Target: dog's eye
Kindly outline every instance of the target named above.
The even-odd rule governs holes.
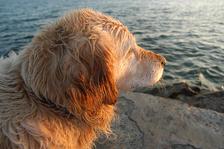
[[[130,56],[133,52],[133,49],[130,49],[130,51],[129,49],[127,53],[126,56]]]
[[[134,53],[133,49],[129,49],[125,56],[127,58],[129,58],[134,55]]]
[[[136,59],[138,59],[142,56],[141,55],[140,51],[133,48],[129,50],[127,55],[130,55],[128,56],[133,55],[134,55]]]

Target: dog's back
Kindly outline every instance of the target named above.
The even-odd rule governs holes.
[[[20,132],[18,131],[23,131],[17,129],[20,122],[23,119],[21,115],[24,114],[23,112],[27,105],[24,99],[24,94],[20,90],[18,85],[19,77],[17,69],[18,69],[17,65],[18,61],[18,55],[15,53],[11,53],[9,57],[5,58],[0,58],[0,111],[0,149],[15,149],[19,148],[17,147],[11,142],[16,141],[20,139],[16,134]]]
[[[3,149],[13,149],[12,146],[12,144],[11,144],[9,139],[5,136],[3,134],[1,130],[0,133],[0,148]]]
[[[4,104],[7,99],[7,98],[4,97],[5,91],[4,89],[7,83],[4,80],[7,73],[8,70],[9,72],[9,69],[12,63],[11,60],[12,57],[5,58],[1,57],[0,60],[0,67],[1,65],[0,70],[0,112],[1,110],[0,117],[0,148],[3,149],[10,149],[12,148],[9,140],[3,133],[3,128],[5,125],[5,120],[3,120],[3,117],[5,117],[5,115],[4,111],[6,107],[5,107],[6,105]]]
[[[4,73],[8,72],[12,65],[18,57],[18,55],[14,52],[10,52],[6,58],[2,56],[1,58],[0,56],[0,67],[1,65],[0,70],[0,74],[6,74]]]

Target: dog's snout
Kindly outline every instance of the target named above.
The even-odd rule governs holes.
[[[141,58],[144,58],[142,59],[147,58],[148,59],[149,58],[151,60],[161,63],[162,66],[164,67],[165,66],[167,62],[165,58],[165,57],[162,56],[162,55],[154,53],[154,52],[148,50],[142,49],[144,48],[139,48],[141,52]]]
[[[158,55],[159,57],[160,62],[161,60],[161,65],[164,66],[165,66],[167,61],[166,61],[165,57],[164,57],[160,55]]]
[[[162,56],[158,54],[156,54],[156,59],[160,62],[163,67],[166,65],[166,61],[165,57]]]

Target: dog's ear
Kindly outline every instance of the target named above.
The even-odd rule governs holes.
[[[38,96],[43,96],[53,101],[54,103],[62,105],[72,110],[74,108],[79,111],[88,110],[93,110],[103,104],[111,105],[115,104],[117,96],[117,90],[115,82],[114,74],[115,56],[113,48],[114,46],[112,41],[107,33],[103,33],[103,31],[97,31],[84,35],[84,33],[77,33],[71,37],[68,33],[63,33],[63,30],[59,30],[56,34],[55,28],[47,28],[47,31],[41,33],[33,39],[32,43],[28,46],[22,56],[23,61],[21,69],[21,74],[25,84],[28,87]]]
[[[98,34],[95,32],[88,35],[81,35],[71,38],[65,46],[66,52],[64,56],[63,71],[66,77],[64,81],[68,84],[67,94],[71,101],[70,103],[77,107],[87,110],[93,110],[103,104],[110,105],[116,104],[117,96],[117,90],[115,82],[114,74],[115,56],[113,48],[113,42],[106,33],[102,33]]]

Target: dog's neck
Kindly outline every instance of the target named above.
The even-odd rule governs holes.
[[[27,95],[28,93],[29,97],[33,98],[31,99],[38,104],[40,104],[45,107],[49,109],[56,114],[59,115],[64,118],[70,119],[73,120],[71,119],[76,119],[76,116],[67,109],[67,108],[57,104],[53,102],[52,101],[52,100],[47,98],[43,96],[40,96],[40,97],[36,95],[33,91],[27,91]]]
[[[14,85],[17,87],[16,91],[22,90],[27,97],[27,98],[33,102],[46,108],[50,111],[56,114],[56,115],[66,119],[73,120],[77,121],[77,116],[73,113],[70,111],[65,107],[61,105],[54,103],[53,100],[46,97],[42,95],[36,95],[34,91],[29,87],[26,84],[21,75],[21,74],[20,70],[16,70],[18,69],[11,71],[10,72],[10,73],[6,75],[7,77],[11,76],[16,82],[17,85]],[[15,65],[18,66],[15,68],[19,68],[21,67],[20,64]]]

